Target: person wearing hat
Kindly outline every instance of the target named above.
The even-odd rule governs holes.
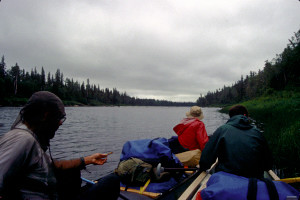
[[[264,171],[270,170],[272,167],[272,155],[270,151],[266,140],[262,133],[254,126],[250,124],[248,110],[243,105],[235,105],[229,111],[230,119],[215,131],[202,152],[200,163],[200,170],[204,171],[210,168],[213,163],[214,163],[218,157],[218,164],[216,167],[216,171],[222,171],[246,177],[262,178]]]
[[[182,119],[182,121],[173,128],[174,132],[178,135],[178,139],[179,145],[174,145],[177,141],[176,140],[176,136],[172,137],[172,141],[175,138],[175,142],[174,141],[170,142],[170,147],[174,153],[180,153],[185,151],[190,150],[200,149],[201,151],[204,149],[205,145],[208,141],[209,138],[208,138],[204,123],[201,121],[204,117],[203,113],[200,107],[198,106],[195,106],[191,107],[189,112],[186,113],[186,118]]]
[[[80,170],[85,168],[85,166],[90,164],[99,165],[103,165],[107,160],[107,154],[96,153],[88,156],[70,160],[55,160],[46,152],[50,147],[50,140],[54,137],[57,130],[63,123],[66,119],[66,115],[63,103],[60,98],[51,92],[41,91],[33,94],[27,103],[21,110],[10,131],[0,137],[0,199],[33,199],[37,200],[41,199],[45,200],[56,199],[117,199],[119,192],[119,178],[113,175],[105,177],[97,184],[83,194],[79,194],[79,190],[81,186]],[[75,182],[74,187],[66,184],[62,184],[61,180],[70,178],[74,178],[67,183]],[[67,175],[71,173],[71,177],[59,177],[62,175]],[[78,176],[76,180],[75,175]]]

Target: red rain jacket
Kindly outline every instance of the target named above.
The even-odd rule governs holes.
[[[200,149],[201,151],[204,149],[205,145],[208,141],[208,138],[204,123],[198,119],[196,118],[184,118],[180,123],[173,128],[173,129],[178,136],[179,143],[185,148],[190,149],[188,150]]]

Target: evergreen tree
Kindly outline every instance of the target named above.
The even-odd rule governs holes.
[[[6,71],[5,67],[6,69],[6,65],[4,56],[3,54],[0,64],[0,79],[4,80]]]
[[[43,67],[42,66],[41,73],[41,83],[40,81],[41,86],[41,90],[45,90],[46,83],[45,80],[45,72]]]
[[[3,103],[6,92],[6,79],[5,81],[6,77],[5,76],[6,72],[5,70],[6,66],[5,59],[4,60],[4,56],[3,54],[0,64],[0,105],[4,104]]]
[[[16,95],[18,91],[18,85],[20,81],[19,76],[20,78],[20,68],[16,62],[15,66],[11,67],[11,71],[10,69],[9,73],[13,83],[13,88],[12,88],[14,95]]]

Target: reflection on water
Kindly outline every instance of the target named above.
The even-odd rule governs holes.
[[[162,137],[169,138],[175,134],[172,129],[185,115],[189,108],[185,107],[66,107],[67,119],[57,132],[55,137],[51,141],[51,148],[52,156],[56,159],[69,159],[87,155],[98,152],[102,153],[111,152],[115,152],[109,156],[107,163],[102,166],[88,166],[87,169],[90,173],[83,171],[82,175],[89,179],[96,179],[112,171],[116,168],[119,161],[121,151],[124,143],[129,140]],[[218,127],[226,122],[228,118],[227,115],[219,113],[217,108],[203,108],[205,126],[208,134],[211,135]],[[0,135],[8,131],[11,125],[19,112],[20,108],[14,108],[2,107],[0,110]]]

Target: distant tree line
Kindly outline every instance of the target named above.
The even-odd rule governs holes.
[[[243,101],[249,100],[266,94],[270,94],[276,91],[286,90],[295,91],[299,92],[300,80],[300,44],[300,28],[289,41],[286,48],[284,49],[282,53],[278,55],[271,61],[266,60],[264,68],[256,73],[257,72],[250,71],[250,75],[246,75],[246,77],[241,76],[241,79],[230,86],[226,86],[213,92],[208,92],[205,96],[201,95],[200,96],[197,101],[197,105],[202,106],[233,104]]]
[[[99,85],[91,84],[88,78],[85,84],[85,82],[80,83],[69,78],[65,78],[62,72],[58,68],[55,74],[50,73],[46,74],[43,66],[40,73],[37,71],[36,67],[29,72],[21,69],[17,63],[9,69],[6,69],[5,57],[3,55],[0,64],[0,105],[9,105],[13,106],[18,105],[22,105],[34,92],[44,90],[52,92],[57,95],[69,105],[110,105],[126,105],[149,106],[190,106],[196,103],[188,102],[173,102],[164,100],[146,99],[142,99],[128,96],[126,92],[120,93],[115,87],[111,90],[108,88],[100,88]]]

